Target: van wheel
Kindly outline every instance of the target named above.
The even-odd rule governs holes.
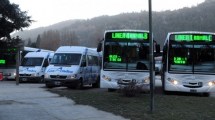
[[[44,83],[44,76],[42,76],[38,82],[40,83]]]
[[[83,89],[83,80],[81,79],[79,79],[79,83],[77,85],[77,89]]]
[[[98,76],[95,83],[92,84],[92,87],[95,88],[99,88],[100,86],[100,77]]]

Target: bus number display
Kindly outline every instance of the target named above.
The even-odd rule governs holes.
[[[116,55],[109,55],[109,62],[122,62],[122,60],[120,56]]]
[[[174,57],[174,64],[182,64],[182,65],[187,63],[187,58],[185,57]]]
[[[0,64],[5,64],[5,60],[0,60]]]
[[[174,40],[179,41],[208,41],[208,42],[212,41],[212,35],[203,35],[199,34],[201,35],[189,34],[176,34],[178,35],[174,35]]]

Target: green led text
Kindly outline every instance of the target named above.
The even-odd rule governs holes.
[[[112,62],[121,62],[122,60],[120,56],[116,55],[109,55],[109,61]]]
[[[5,64],[5,60],[0,60],[0,64]]]
[[[116,32],[118,33],[112,33],[112,38],[115,39],[146,39],[144,40],[148,39],[148,34],[146,33],[126,33],[120,32],[122,33]]]
[[[174,64],[186,64],[187,62],[187,58],[185,57],[174,57]]]
[[[178,41],[212,41],[212,35],[175,35],[175,40]]]

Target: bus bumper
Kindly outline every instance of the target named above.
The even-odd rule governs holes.
[[[204,86],[197,88],[193,88],[185,87],[182,85],[174,85],[170,83],[168,84],[167,82],[165,86],[165,91],[180,92],[195,93],[215,93],[215,86]]]
[[[101,88],[116,89],[120,89],[125,87],[129,85],[127,84],[120,84],[116,82],[113,82],[105,80],[101,80],[100,85]],[[150,89],[150,84],[136,84],[135,86],[139,87],[140,88],[144,91],[149,91]]]

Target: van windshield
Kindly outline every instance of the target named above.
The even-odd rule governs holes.
[[[50,64],[61,65],[79,65],[81,57],[81,54],[73,53],[56,53],[51,60]]]
[[[21,64],[23,66],[41,66],[44,58],[24,58]]]

